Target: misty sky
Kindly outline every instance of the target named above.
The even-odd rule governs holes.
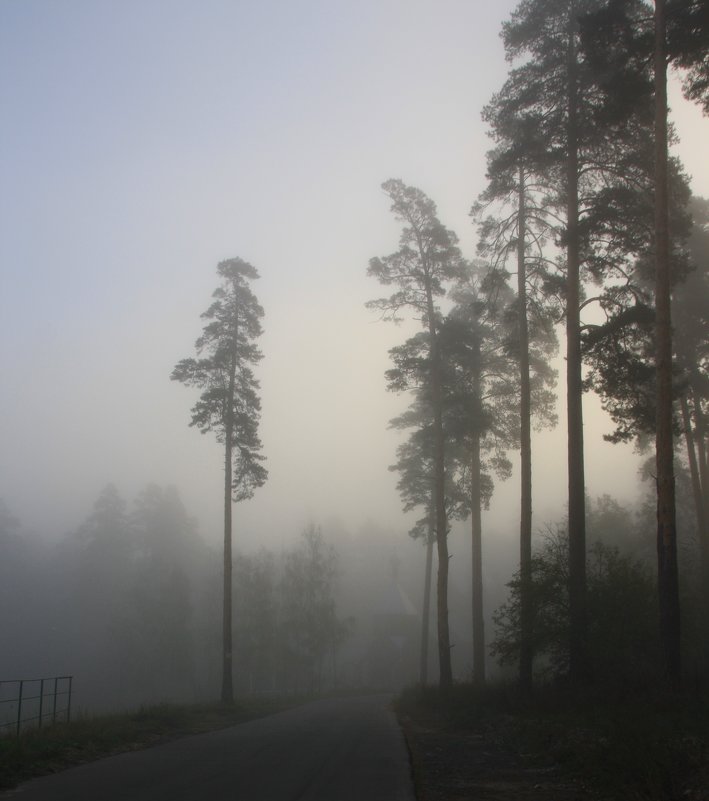
[[[239,255],[262,273],[253,288],[265,309],[262,367],[262,438],[271,479],[253,500],[236,508],[236,542],[289,541],[305,522],[336,516],[355,528],[369,518],[405,532],[390,465],[399,436],[386,427],[407,401],[385,393],[387,350],[404,339],[407,330],[380,322],[363,305],[382,291],[366,274],[368,260],[395,250],[399,232],[379,185],[391,176],[420,187],[437,202],[441,220],[459,234],[464,254],[473,257],[477,238],[467,212],[484,185],[486,135],[479,111],[505,79],[507,69],[498,32],[516,2],[386,0],[289,2],[221,0],[1,0],[0,5],[0,366],[0,496],[28,528],[52,535],[77,527],[102,487],[112,480],[128,499],[150,481],[175,484],[208,541],[218,541],[221,517],[221,450],[213,439],[187,427],[196,393],[168,380],[176,361],[190,355],[215,284],[217,261]],[[587,481],[591,494],[629,492],[634,488],[636,459],[631,450],[598,442],[609,426],[592,401],[587,403]],[[538,523],[564,509],[566,480],[563,417],[558,430],[535,443],[535,509]],[[683,156],[695,193],[709,196],[706,150],[709,122],[674,92],[672,103]],[[498,527],[515,530],[516,473],[493,506]]]

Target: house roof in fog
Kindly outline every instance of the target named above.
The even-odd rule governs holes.
[[[392,615],[401,616],[417,615],[416,609],[406,593],[396,581],[392,581],[383,586],[377,597],[374,607],[374,613],[380,615]]]

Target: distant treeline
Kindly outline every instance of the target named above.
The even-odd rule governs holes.
[[[0,507],[0,608],[0,679],[64,673],[74,675],[79,704],[92,709],[135,705],[156,700],[213,698],[221,662],[221,557],[204,543],[174,487],[148,486],[136,499],[132,509],[111,484],[101,492],[84,524],[56,544],[46,544],[28,535],[4,504]],[[338,558],[317,527],[307,527],[296,545],[278,554],[263,549],[252,556],[235,554],[234,676],[238,692],[309,692],[323,689],[335,681],[337,653],[352,625],[338,618],[334,601]]]

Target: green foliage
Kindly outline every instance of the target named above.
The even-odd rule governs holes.
[[[433,478],[431,490],[433,501],[430,506],[430,513],[435,514],[435,529],[438,554],[438,645],[441,687],[452,686],[452,673],[447,602],[448,568],[448,525],[446,503],[446,438],[443,421],[444,409],[443,368],[440,345],[441,314],[436,300],[447,292],[447,283],[461,274],[463,264],[455,235],[441,224],[437,217],[435,204],[420,190],[405,185],[399,180],[389,180],[382,185],[392,202],[391,210],[403,224],[399,250],[389,256],[370,260],[368,273],[384,285],[393,285],[396,289],[392,295],[369,302],[368,307],[380,310],[384,318],[397,321],[403,308],[420,321],[427,336],[424,340],[428,374],[421,385],[422,394],[420,398],[426,416],[430,415],[433,435]]]
[[[397,461],[388,469],[398,472],[397,488],[401,497],[403,512],[409,512],[421,507],[425,513],[414,525],[410,531],[411,537],[426,539],[435,527],[432,503],[432,496],[435,471],[435,458],[433,424],[430,406],[416,398],[405,413],[393,419],[390,424],[392,428],[411,429],[408,439],[396,448]],[[454,479],[456,465],[461,454],[461,449],[447,439],[446,458],[446,519],[466,517],[469,500],[463,493],[459,484]]]
[[[249,499],[255,490],[265,482],[268,473],[263,465],[258,429],[260,414],[259,384],[251,368],[261,360],[262,355],[255,342],[262,332],[261,321],[264,312],[248,284],[259,277],[255,267],[237,258],[219,263],[217,271],[223,283],[213,292],[214,302],[201,317],[207,322],[195,346],[200,358],[184,358],[174,368],[170,378],[203,391],[193,408],[191,423],[203,433],[214,432],[218,441],[226,444],[231,451],[233,462],[232,488],[234,501]]]
[[[616,425],[615,431],[604,437],[613,442],[630,441],[641,435],[654,433],[656,416],[655,359],[655,316],[652,297],[653,287],[649,254],[643,254],[629,273],[627,290],[616,292],[610,289],[604,302],[605,322],[587,327],[582,340],[585,360],[590,367],[586,384],[598,393],[606,410]],[[677,398],[686,391],[691,375],[707,371],[701,355],[707,350],[709,306],[706,302],[707,261],[699,261],[697,251],[701,249],[701,199],[689,199],[684,177],[675,171],[672,231],[674,244],[673,269],[673,319],[683,321],[676,328],[673,340],[676,357],[673,367],[675,372],[674,389]],[[697,222],[693,229],[688,228],[688,209],[692,210]],[[674,428],[678,434],[682,428],[677,418]],[[691,263],[702,263],[699,269]]]
[[[443,226],[436,216],[436,204],[419,189],[406,185],[399,179],[390,179],[381,186],[391,200],[391,209],[397,219],[403,223],[399,251],[382,258],[372,258],[369,263],[368,274],[384,285],[394,286],[396,290],[391,296],[367,302],[367,307],[379,310],[385,319],[398,320],[401,310],[411,311],[428,326],[432,299],[444,295],[446,291],[446,283],[461,274],[462,261],[455,234]]]
[[[548,280],[554,269],[564,271],[555,248],[566,247],[566,162],[572,134],[577,148],[577,174],[582,201],[579,207],[579,254],[587,285],[601,287],[594,301],[608,317],[643,299],[641,274],[633,274],[632,266],[636,259],[648,258],[654,227],[652,195],[654,160],[652,70],[652,18],[645,3],[635,0],[608,3],[601,0],[524,0],[502,28],[507,57],[515,63],[528,59],[510,71],[508,81],[483,112],[490,125],[498,147],[489,154],[489,185],[478,208],[494,202],[509,209],[483,223],[482,246],[504,260],[516,246],[515,195],[520,189],[517,171],[523,166],[525,199],[528,210],[531,276],[545,295],[554,287]],[[685,225],[682,209],[687,198],[686,182],[675,162],[672,188],[676,235],[681,236]],[[577,124],[573,132],[570,127],[569,81],[576,84]]]
[[[533,625],[530,639],[535,657],[551,667],[552,674],[564,674],[568,667],[568,638],[569,616],[568,591],[568,545],[561,532],[549,532],[540,551],[533,555],[531,565],[530,606],[533,611]],[[508,599],[492,616],[497,630],[489,651],[502,665],[519,663],[521,644],[521,622],[522,580],[518,570],[508,585],[510,592]],[[542,667],[542,674],[549,673],[548,667]]]
[[[473,266],[452,287],[450,295],[455,304],[447,316],[441,319],[438,337],[438,350],[441,366],[442,419],[446,446],[446,510],[449,517],[463,520],[471,512],[471,485],[470,450],[473,437],[480,437],[481,460],[480,485],[482,507],[487,508],[494,490],[494,476],[504,480],[512,474],[507,452],[519,439],[519,391],[516,383],[515,322],[510,313],[511,291],[490,274],[480,277]],[[422,506],[427,514],[415,524],[411,534],[421,536],[428,533],[431,495],[434,477],[434,442],[428,337],[423,331],[390,351],[394,367],[387,371],[388,389],[399,392],[413,389],[416,394],[408,410],[391,421],[392,428],[412,429],[409,439],[397,448],[397,463],[390,468],[400,473],[398,486],[406,512]],[[553,395],[548,386],[556,376],[539,349],[535,354],[538,360],[533,392],[537,419],[543,423],[554,421]],[[544,347],[547,357],[554,348],[553,335]]]
[[[693,223],[688,242],[688,248],[691,270],[684,280],[674,288],[672,312],[673,318],[682,324],[676,325],[673,340],[678,366],[681,371],[679,391],[686,395],[691,395],[692,405],[699,403],[703,412],[709,411],[709,199],[693,196],[688,203]],[[693,421],[698,434],[706,434],[695,413]]]
[[[657,651],[656,621],[657,617],[655,581],[646,563],[620,550],[617,544],[608,544],[615,539],[613,529],[622,531],[630,520],[627,512],[608,498],[602,498],[592,510],[589,519],[589,534],[592,539],[599,530],[604,532],[605,543],[597,539],[588,551],[587,586],[589,618],[589,651],[592,661],[592,671],[596,679],[617,686],[639,685],[651,679]],[[539,677],[562,678],[568,672],[569,585],[568,544],[565,529],[549,529],[532,559],[533,648]],[[518,572],[509,584],[510,598],[495,612],[496,636],[490,650],[502,664],[515,664],[519,657],[521,580]]]
[[[667,24],[668,54],[673,64],[684,71],[683,90],[686,98],[700,104],[705,114],[709,114],[709,37],[709,8],[704,0],[667,0]]]
[[[655,348],[654,283],[655,279],[654,230],[652,151],[653,139],[647,136],[652,129],[654,28],[653,17],[646,4],[631,0],[618,0],[602,4],[581,19],[581,46],[600,105],[601,121],[633,118],[638,144],[621,156],[622,182],[615,181],[602,191],[603,206],[588,218],[593,225],[605,218],[598,229],[610,245],[609,254],[615,252],[622,268],[605,272],[613,276],[599,295],[599,307],[606,319],[588,326],[583,337],[584,357],[591,368],[586,383],[602,397],[604,406],[616,424],[616,430],[606,438],[612,441],[629,441],[639,434],[655,431]],[[676,292],[687,272],[686,242],[690,223],[687,208],[689,193],[687,179],[676,159],[669,162],[669,214],[672,281]],[[697,3],[667,3],[668,47],[669,61],[687,66],[696,59],[698,42],[707,37],[706,12],[700,12]]]
[[[449,315],[441,321],[438,341],[441,370],[442,420],[445,444],[445,499],[447,519],[463,519],[470,515],[470,437],[476,433],[481,436],[490,431],[493,421],[491,411],[483,409],[479,389],[474,386],[471,373],[482,368],[479,351],[479,337],[473,329]],[[428,536],[431,524],[432,497],[435,475],[435,444],[433,407],[430,376],[430,355],[427,335],[419,333],[400,346],[391,349],[390,354],[395,367],[387,371],[388,389],[396,391],[414,390],[415,396],[407,411],[390,421],[391,428],[412,429],[409,438],[397,448],[397,462],[389,468],[399,473],[398,489],[406,512],[422,506],[426,515],[417,522],[410,533],[414,536]],[[510,465],[505,455],[500,437],[490,437],[488,443],[497,447],[489,463],[484,464],[481,477],[483,504],[488,505],[493,489],[490,465],[502,476],[509,475]]]

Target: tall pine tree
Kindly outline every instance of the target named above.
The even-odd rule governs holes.
[[[260,412],[259,384],[252,369],[263,357],[255,342],[262,333],[261,320],[264,312],[248,284],[259,277],[253,266],[238,257],[218,263],[217,271],[222,283],[213,293],[214,301],[201,317],[207,321],[195,347],[200,358],[184,358],[174,368],[171,378],[184,384],[200,388],[202,392],[192,411],[191,426],[196,426],[202,433],[213,432],[224,447],[224,526],[222,703],[233,704],[232,626],[232,501],[242,501],[252,497],[254,490],[265,483],[267,477],[258,431]]]
[[[570,580],[570,671],[573,681],[583,681],[591,669],[587,645],[585,499],[581,345],[582,311],[593,301],[604,303],[605,288],[593,298],[586,297],[585,286],[606,284],[612,277],[622,277],[629,252],[639,234],[635,218],[647,212],[647,190],[651,173],[652,131],[648,121],[649,105],[632,104],[610,107],[598,85],[597,73],[581,47],[582,19],[603,6],[601,0],[523,0],[503,27],[503,38],[508,58],[516,63],[501,94],[505,104],[505,113],[511,120],[535,122],[535,141],[544,145],[525,155],[524,170],[543,175],[553,189],[546,197],[547,208],[557,217],[553,239],[559,275],[563,277],[563,298],[565,306]]]
[[[370,259],[368,274],[386,286],[392,286],[396,289],[390,296],[368,302],[368,307],[380,310],[385,318],[394,319],[403,311],[411,314],[420,321],[427,340],[434,436],[436,540],[438,553],[437,605],[438,645],[440,673],[439,684],[442,692],[447,692],[452,687],[452,673],[448,607],[448,528],[445,498],[445,440],[443,424],[442,373],[439,338],[441,316],[436,300],[446,293],[446,284],[461,273],[461,258],[455,234],[445,228],[437,218],[435,204],[419,189],[407,186],[400,180],[392,179],[382,185],[391,202],[391,210],[403,225],[399,249],[387,257]]]
[[[533,376],[531,342],[544,343],[545,358],[536,359],[537,370],[546,375],[546,382],[553,380],[548,370],[548,359],[556,348],[553,321],[558,312],[555,301],[561,288],[553,273],[554,264],[545,253],[547,243],[553,236],[554,216],[550,196],[553,192],[553,180],[546,174],[552,164],[538,135],[539,121],[532,115],[521,117],[515,115],[514,90],[511,98],[504,92],[514,87],[506,86],[483,111],[483,118],[491,125],[490,134],[497,145],[488,155],[488,185],[473,210],[474,215],[481,218],[479,252],[490,261],[491,271],[501,281],[507,281],[507,268],[511,261],[516,269],[516,292],[514,316],[516,320],[516,356],[519,388],[520,466],[520,684],[524,692],[531,692],[533,659],[532,552],[532,382]]]

